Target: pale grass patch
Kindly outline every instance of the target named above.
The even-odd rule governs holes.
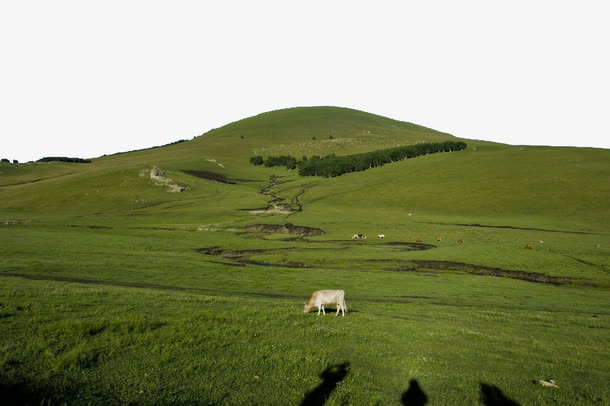
[[[345,137],[336,139],[320,140],[315,142],[311,141],[302,143],[290,144],[281,144],[264,147],[254,148],[252,151],[254,155],[262,155],[266,156],[271,155],[296,155],[305,150],[307,150],[309,155],[325,154],[330,147],[338,145],[361,144],[367,143],[366,141],[359,138]]]

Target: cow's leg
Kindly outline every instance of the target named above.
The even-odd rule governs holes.
[[[336,306],[337,308],[336,315],[337,317],[341,309],[341,304],[339,303],[337,303]]]
[[[318,307],[318,315],[317,313],[318,317],[320,315],[321,307]]]
[[[326,315],[323,303],[321,306],[321,307],[323,315]]]

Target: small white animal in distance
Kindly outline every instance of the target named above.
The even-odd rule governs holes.
[[[541,380],[537,381],[543,386],[547,387],[551,387],[558,388],[554,380],[550,379],[547,381]]]

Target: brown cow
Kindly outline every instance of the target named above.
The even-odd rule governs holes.
[[[436,237],[436,241],[438,242],[442,241],[442,238],[440,237]]]
[[[532,244],[528,244],[524,247],[527,249],[533,249],[534,247],[534,245]]]
[[[464,239],[459,239],[458,242],[458,244],[463,244],[464,243]]]
[[[416,242],[419,243],[423,243],[423,239],[421,238],[417,238]]]

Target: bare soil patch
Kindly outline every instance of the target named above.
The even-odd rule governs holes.
[[[377,265],[379,269],[384,271],[399,272],[436,273],[440,271],[455,271],[475,275],[501,277],[522,280],[537,283],[546,283],[556,285],[565,285],[574,282],[574,278],[552,276],[540,273],[505,269],[450,261],[430,260],[394,260],[372,259],[359,259],[352,262],[353,266],[349,268],[338,266],[333,266],[337,269],[355,269],[366,270]],[[314,265],[286,260],[276,263],[269,263],[251,259],[250,256],[261,255],[269,255],[283,253],[287,251],[301,249],[296,247],[273,249],[239,250],[225,250],[219,247],[197,248],[197,252],[207,255],[223,257],[244,264],[277,267],[300,268],[316,268]]]
[[[234,184],[236,183],[228,179],[225,175],[209,171],[195,170],[182,170],[182,172],[186,173],[193,176],[203,179],[224,183],[229,184]]]
[[[92,225],[84,225],[86,226],[78,225],[65,225],[68,227],[77,228],[82,227],[92,229],[113,229],[113,227],[106,226]]]
[[[0,224],[5,225],[20,225],[26,223],[32,222],[32,220],[3,220],[5,221],[0,221]]]
[[[505,229],[510,229],[519,230],[534,231],[575,234],[590,235],[601,235],[598,233],[578,231],[556,230],[533,228],[506,226],[499,225],[499,226],[492,225],[472,224],[448,223],[422,222],[424,224],[449,225],[468,227],[490,228]]]
[[[147,173],[151,180],[153,180],[156,186],[164,186],[167,188],[167,192],[174,193],[182,192],[188,189],[187,187],[181,186],[174,183],[172,179],[165,177],[165,172],[157,167],[153,166],[151,170]],[[146,176],[147,172],[148,171],[144,170],[140,172],[140,176]]]
[[[542,283],[549,283],[555,285],[564,285],[572,283],[572,279],[565,277],[556,277],[540,273],[515,270],[509,270],[500,268],[483,266],[449,261],[427,260],[411,260],[410,263],[414,264],[417,268],[415,269],[408,268],[400,269],[401,271],[416,270],[418,268],[440,270],[450,270],[468,273],[470,274],[503,277],[523,280],[531,282]]]
[[[205,255],[219,256],[225,258],[238,262],[242,264],[275,267],[300,268],[313,268],[313,266],[307,264],[286,260],[279,263],[272,263],[260,261],[256,261],[249,258],[252,256],[257,255],[275,254],[291,250],[298,250],[298,248],[270,249],[238,250],[224,250],[219,247],[212,247],[208,248],[202,248],[196,249],[196,251]]]
[[[305,226],[298,226],[288,223],[283,224],[285,225],[258,224],[252,225],[245,227],[245,231],[255,232],[274,233],[293,234],[303,236],[308,236],[323,235],[326,233],[324,231],[318,228],[314,228]]]

